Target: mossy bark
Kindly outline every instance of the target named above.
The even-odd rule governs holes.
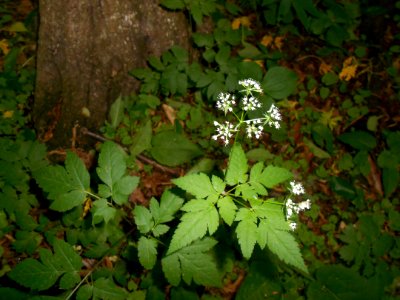
[[[144,66],[149,55],[158,56],[173,45],[179,45],[188,49],[188,25],[184,14],[162,10],[157,0],[71,0],[67,1],[39,0],[39,12],[40,16],[37,58],[37,74],[34,109],[34,122],[40,139],[47,142],[51,148],[70,147],[73,125],[78,124],[95,132],[104,124],[110,105],[120,95],[127,95],[134,91],[138,84],[127,72],[132,69]],[[82,143],[84,137],[79,137]]]

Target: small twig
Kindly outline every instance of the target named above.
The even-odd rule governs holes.
[[[142,161],[142,162],[150,165],[157,169],[170,174],[175,175],[180,175],[180,171],[175,169],[169,168],[161,165],[147,157],[141,154],[139,154],[136,156],[138,160]],[[84,127],[80,130],[83,135],[86,135],[94,138],[100,141],[104,142],[110,140],[98,134],[97,134],[90,131],[86,128]],[[124,151],[129,152],[129,149],[119,144],[123,149]]]

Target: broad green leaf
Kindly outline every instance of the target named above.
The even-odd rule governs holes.
[[[84,191],[89,188],[90,184],[90,176],[83,162],[82,161],[75,153],[71,152],[67,152],[67,154],[65,162],[65,166],[70,178],[73,185],[75,189],[79,190]]]
[[[32,255],[36,250],[41,243],[43,239],[42,235],[34,231],[17,231],[15,235],[15,240],[12,245],[15,250],[20,253],[26,253],[30,255]]]
[[[233,201],[231,197],[227,196],[226,197],[220,198],[217,203],[219,209],[219,213],[222,219],[230,226],[231,226],[234,220],[236,215],[237,207]]]
[[[134,216],[135,222],[139,230],[142,234],[146,234],[147,233],[153,228],[154,224],[153,218],[150,212],[146,207],[138,205],[136,205],[134,209]]]
[[[128,199],[128,197],[136,188],[139,182],[139,177],[135,176],[130,176],[128,175],[123,177],[116,182],[113,187],[113,195],[112,197],[115,202],[120,205],[127,203]]]
[[[110,123],[111,127],[116,129],[121,122],[124,115],[125,105],[124,101],[122,100],[121,96],[119,96],[110,107],[109,117],[111,122]]]
[[[40,172],[35,172],[34,176],[39,186],[48,193],[48,198],[53,200],[59,195],[67,192],[73,189],[72,183],[68,179],[68,175],[66,171],[63,167],[59,166],[48,166],[48,167],[41,169]]]
[[[130,147],[130,151],[131,155],[135,156],[151,148],[152,130],[152,125],[151,120],[148,120],[143,127],[140,128],[134,136],[132,140],[132,144]]]
[[[246,259],[250,259],[255,245],[257,240],[257,227],[256,222],[257,220],[255,216],[252,211],[246,208],[241,208],[236,216],[235,220],[239,222],[236,229],[236,233],[241,250],[243,255]]]
[[[222,179],[214,175],[212,177],[212,184],[216,192],[220,193],[218,194],[222,194],[226,191],[225,190],[226,185]]]
[[[301,254],[298,244],[292,234],[286,231],[276,229],[268,226],[267,228],[263,229],[266,230],[267,238],[266,236],[267,245],[271,252],[275,254],[283,261],[290,265],[294,266],[299,269],[308,274],[308,271]]]
[[[96,280],[93,286],[93,299],[115,300],[123,300],[127,299],[128,293],[123,289],[117,286],[112,279],[108,278],[101,278],[97,280]]]
[[[198,174],[191,174],[172,180],[174,184],[189,193],[198,198],[205,198],[210,195],[215,194],[216,192],[208,176],[203,173]]]
[[[383,168],[383,172],[382,179],[385,193],[386,197],[388,197],[395,191],[398,186],[400,179],[400,174],[397,168]]]
[[[292,94],[295,90],[297,85],[297,81],[298,77],[294,72],[284,67],[277,66],[270,68],[263,80],[261,85],[265,93],[275,99],[283,99],[287,97]]]
[[[170,254],[177,250],[186,246],[195,240],[202,238],[206,235],[208,229],[210,236],[217,230],[219,223],[219,214],[211,201],[201,200],[196,199],[189,202],[181,209],[187,211],[182,217],[180,222],[173,236],[167,253]]]
[[[207,252],[214,247],[217,242],[211,238],[204,238],[203,240],[199,240],[163,258],[161,262],[163,271],[169,283],[175,286],[179,285],[182,278],[185,283],[189,284],[193,281],[199,285],[212,286],[220,286],[221,282],[221,276],[213,255]]]
[[[232,186],[241,183],[246,182],[247,178],[246,174],[248,170],[247,159],[244,152],[242,148],[239,144],[235,144],[232,148],[231,153],[229,159],[225,180],[227,184]]]
[[[110,206],[107,200],[103,198],[102,199],[96,200],[93,204],[92,210],[93,216],[93,224],[97,224],[103,221],[107,223],[114,218],[115,218],[117,211],[114,207]]]
[[[99,177],[103,182],[109,186],[112,192],[113,187],[116,182],[122,178],[125,173],[126,169],[126,164],[124,154],[122,149],[114,143],[107,141],[102,145],[98,163],[99,165],[96,170]]]
[[[170,227],[166,225],[162,224],[158,224],[160,225],[156,225],[152,230],[152,232],[156,238],[157,237],[160,236],[164,234],[168,231]]]
[[[259,178],[259,182],[263,184],[266,188],[271,188],[281,183],[293,178],[293,174],[285,168],[277,167],[271,165],[266,167]]]
[[[141,236],[138,242],[138,252],[139,260],[142,266],[147,269],[149,270],[153,268],[156,262],[157,256],[157,242],[153,239],[142,236]]]
[[[356,149],[361,150],[371,150],[375,148],[376,146],[376,139],[370,134],[364,131],[354,131],[352,132],[344,133],[338,137],[339,140],[347,144]]]
[[[183,199],[173,193],[169,190],[165,190],[162,195],[160,200],[160,204],[159,219],[154,219],[159,223],[164,223],[173,220],[174,216],[174,215],[181,207],[184,201]]]
[[[162,131],[154,136],[152,139],[152,148],[150,151],[152,156],[160,163],[169,166],[177,166],[181,164],[189,162],[196,157],[200,156],[204,153],[199,147],[183,135],[179,134],[174,131]]]
[[[55,239],[54,244],[54,254],[52,254],[50,250],[43,248],[39,250],[41,262],[38,261],[31,258],[26,259],[17,265],[8,275],[12,279],[21,285],[36,290],[46,290],[55,284],[55,283],[60,276],[64,274],[68,274],[63,283],[66,286],[70,287],[78,283],[80,279],[79,272],[82,265],[81,257],[74,251],[70,245],[63,241]]]
[[[58,196],[55,200],[50,206],[51,209],[62,212],[69,210],[75,207],[84,203],[86,199],[86,194],[84,191],[74,190],[72,191]]]

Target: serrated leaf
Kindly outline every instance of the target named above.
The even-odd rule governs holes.
[[[156,262],[157,254],[157,242],[153,239],[142,236],[141,236],[138,242],[138,254],[139,260],[142,266],[147,269],[149,270],[153,268]]]
[[[230,226],[231,226],[235,218],[237,207],[234,203],[231,197],[227,196],[226,197],[220,198],[217,203],[219,209],[219,213],[222,219]]]
[[[114,219],[117,211],[114,207],[110,206],[107,200],[102,198],[103,199],[96,200],[93,204],[92,210],[93,216],[93,224],[97,224],[103,221],[107,224],[110,220]]]
[[[293,174],[289,171],[287,169],[273,166],[272,167],[271,165],[266,167],[259,178],[259,182],[263,184],[266,188],[271,188],[283,182],[293,178]]]
[[[201,200],[196,199],[188,202],[182,209],[189,211],[181,217],[181,221],[174,233],[167,253],[170,254],[177,250],[186,246],[195,240],[199,239],[204,237],[208,230],[209,234],[212,235],[217,230],[219,223],[219,214],[211,201]]]
[[[288,264],[293,266],[307,273],[309,273],[300,252],[299,246],[292,234],[286,231],[278,230],[272,227],[268,227],[267,232],[267,245],[271,252],[277,255],[280,259]]]
[[[102,145],[101,150],[99,157],[99,165],[96,170],[99,177],[104,183],[110,187],[111,191],[115,183],[122,178],[125,173],[126,169],[126,164],[123,151],[121,148],[114,143],[107,141]]]
[[[125,104],[121,97],[122,96],[119,96],[110,107],[109,116],[111,122],[110,123],[111,127],[116,129],[121,122],[124,115]]]
[[[160,225],[156,225],[152,230],[153,235],[156,237],[160,236],[164,234],[168,231],[170,227],[166,225],[162,224],[158,224]]]
[[[40,187],[45,191],[49,193],[47,198],[54,200],[50,206],[50,208],[58,211],[66,211],[76,206],[83,204],[86,198],[86,190],[88,190],[90,186],[90,176],[83,163],[75,153],[69,152],[68,151],[65,163],[65,169],[60,166],[50,166],[40,169],[34,176]]]
[[[168,222],[174,219],[174,215],[181,207],[184,201],[182,198],[176,195],[169,190],[165,190],[162,195],[160,200],[160,204],[159,219],[154,220],[158,223],[163,223]]]
[[[199,285],[212,286],[220,286],[221,276],[214,258],[210,253],[206,253],[218,242],[210,238],[205,238],[202,240],[198,240],[174,253],[163,258],[161,262],[163,271],[169,283],[175,286],[179,285],[182,278],[188,285],[193,281]]]
[[[153,228],[154,224],[153,218],[150,212],[147,208],[143,206],[137,205],[134,209],[134,216],[135,222],[139,230],[142,234],[146,234],[147,233]]]
[[[172,180],[174,184],[175,184],[182,189],[189,193],[198,198],[205,198],[210,195],[215,194],[216,192],[208,176],[202,172],[198,174],[191,174]]]
[[[93,299],[115,300],[123,300],[127,299],[128,293],[123,289],[117,286],[112,279],[106,278],[101,278],[97,280],[96,280],[93,286]]]
[[[247,160],[246,156],[242,148],[239,144],[235,144],[232,149],[229,159],[228,166],[226,173],[225,180],[227,184],[232,186],[241,183],[246,182],[247,178],[246,174],[248,169]]]
[[[236,217],[236,221],[240,221],[236,229],[236,233],[241,250],[243,255],[246,259],[250,259],[252,253],[257,240],[257,227],[256,222],[257,220],[253,212],[246,208],[241,208]]]
[[[222,179],[214,175],[212,177],[212,185],[216,192],[218,192],[220,194],[224,193],[226,185]]]
[[[17,265],[8,275],[12,279],[21,285],[36,290],[45,290],[53,286],[59,277],[64,274],[69,274],[64,283],[67,287],[78,283],[80,279],[78,274],[82,265],[81,257],[76,253],[74,251],[70,245],[61,240],[54,240],[54,254],[49,250],[41,248],[39,252],[42,263],[31,258],[26,259]],[[74,284],[72,280],[77,280]]]
[[[274,67],[270,68],[261,84],[263,89],[265,93],[275,99],[282,99],[287,97],[295,91],[297,85],[297,81],[298,77],[297,77],[296,73],[284,67],[277,66],[279,67]]]
[[[162,0],[160,4],[160,5],[165,7],[166,8],[173,10],[181,9],[185,8],[185,4],[183,0]]]

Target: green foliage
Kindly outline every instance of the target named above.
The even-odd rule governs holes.
[[[39,250],[41,262],[32,258],[28,258],[19,264],[9,273],[9,277],[23,286],[36,290],[46,290],[53,286],[60,278],[59,287],[62,289],[68,289],[75,286],[80,280],[79,272],[82,265],[81,258],[72,248],[69,244],[61,240],[55,240],[53,244],[54,250],[54,254],[49,250],[43,248]]]

